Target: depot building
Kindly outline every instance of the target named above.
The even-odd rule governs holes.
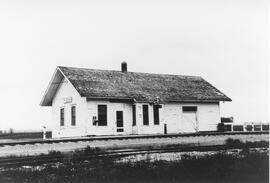
[[[217,124],[220,123],[220,107],[219,103],[222,101],[230,101],[232,100],[201,77],[195,76],[190,76],[129,72],[127,69],[127,64],[123,62],[119,71],[82,68],[66,67],[58,66],[55,71],[41,102],[40,106],[50,106],[52,109],[52,120],[53,124],[52,133],[52,138],[65,137],[75,137],[91,135],[116,135],[143,134],[186,133],[204,131],[213,131],[217,130]]]

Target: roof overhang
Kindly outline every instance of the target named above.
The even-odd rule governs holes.
[[[131,98],[126,98],[122,97],[124,98],[118,97],[87,97],[87,101],[94,101],[105,100],[110,102],[114,102],[129,103],[135,103],[136,101],[135,99]]]
[[[42,99],[40,103],[41,106],[52,106],[52,102],[55,95],[64,77],[64,76],[60,69],[57,67],[49,84]]]
[[[114,102],[131,103],[156,103],[153,101],[138,101],[133,98],[109,97],[86,97],[87,101],[105,101]],[[224,100],[209,100],[203,99],[205,100],[193,99],[183,99],[179,100],[174,100],[162,101],[159,103],[218,103]],[[228,100],[226,101],[230,101],[232,100]]]
[[[201,100],[199,99],[187,100],[183,99],[185,100],[171,100],[167,102],[172,103],[216,103],[228,101],[232,101],[231,99],[225,100],[217,100],[219,99],[215,100],[207,99]]]

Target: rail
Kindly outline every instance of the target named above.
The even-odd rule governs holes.
[[[137,135],[117,136],[99,136],[85,137],[77,138],[57,139],[36,140],[15,141],[11,142],[0,142],[0,147],[3,146],[27,145],[39,144],[43,144],[62,143],[69,142],[90,141],[99,141],[116,140],[137,139],[165,138],[184,137],[207,136],[231,135],[254,135],[269,134],[269,131],[235,131],[233,132],[205,132],[191,133],[175,134],[157,135]]]

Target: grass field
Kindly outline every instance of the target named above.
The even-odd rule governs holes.
[[[41,131],[39,132],[21,132],[5,133],[0,133],[0,140],[3,139],[42,139],[43,137],[43,132]],[[52,133],[53,132],[49,131],[45,133],[47,138],[51,138],[52,134]]]
[[[198,159],[187,156],[181,160],[172,162],[162,161],[157,161],[153,162],[149,161],[115,163],[113,159],[98,159],[86,162],[69,162],[59,165],[46,165],[42,167],[27,168],[27,167],[2,170],[0,173],[0,182],[73,182],[233,182],[253,182],[251,183],[269,182],[268,176],[269,166],[268,160],[269,156],[266,154],[252,153],[248,153],[240,157],[226,154],[219,154],[212,156],[206,156]]]
[[[184,182],[224,182],[237,183],[241,182],[260,183],[269,182],[269,152],[251,152],[248,148],[244,149],[238,154],[230,154],[223,152],[216,154],[211,154],[200,156],[194,156],[184,155],[181,160],[173,161],[165,161],[161,160],[155,161],[148,159],[141,161],[128,161],[120,162],[116,159],[111,157],[101,158],[97,158],[89,160],[78,160],[77,157],[84,153],[94,153],[100,150],[88,148],[84,150],[74,152],[73,154],[65,155],[67,157],[64,163],[54,163],[37,166],[30,166],[7,168],[0,169],[0,182],[58,182],[126,182]],[[245,143],[236,140],[228,139],[227,144],[234,147],[239,146],[245,146]],[[60,154],[62,152],[50,152]]]

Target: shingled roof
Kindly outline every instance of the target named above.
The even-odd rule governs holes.
[[[202,78],[197,76],[183,76],[179,75],[157,74],[130,72],[126,72],[107,70],[101,70],[81,68],[66,67],[58,66],[60,70],[71,83],[82,97],[93,98],[123,99],[132,99],[136,101],[153,102],[158,97],[161,102],[174,102],[179,101],[202,102],[232,101],[228,97]]]
[[[157,74],[131,72],[127,72],[107,70],[88,69],[84,68],[65,67],[59,66],[57,69],[41,102],[41,106],[51,106],[53,98],[59,85],[54,83],[61,83],[61,80],[65,77],[68,79],[82,97],[102,99],[128,99],[132,101],[143,102],[154,102],[158,97],[161,102],[207,102],[230,101],[232,100],[224,94],[202,78],[198,76],[183,76],[179,75]]]

